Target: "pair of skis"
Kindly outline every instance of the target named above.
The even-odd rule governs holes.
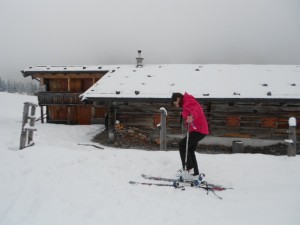
[[[233,189],[229,187],[224,187],[220,185],[216,185],[214,184],[208,183],[205,181],[184,181],[180,179],[176,179],[168,178],[153,176],[142,174],[142,176],[144,179],[156,181],[160,181],[160,183],[154,182],[145,182],[129,181],[129,184],[136,185],[156,186],[173,187],[177,189],[185,190],[185,187],[199,188],[203,189],[207,191],[207,195],[211,191],[217,198],[222,199],[222,197],[221,197],[214,192],[217,191],[221,191],[229,189]],[[171,183],[166,183],[166,182],[170,182]]]
[[[130,184],[140,185],[157,186],[161,186],[179,188],[182,190],[185,190],[185,187],[192,187],[206,189],[207,193],[212,192],[217,198],[222,199],[222,197],[221,197],[214,192],[217,191],[222,191],[227,189],[231,189],[233,188],[228,188],[218,185],[211,184],[206,182],[207,181],[203,181],[204,174],[200,174],[198,178],[194,180],[188,181],[184,179],[181,177],[178,179],[173,179],[161,177],[147,176],[149,175],[142,174],[142,177],[149,180],[160,181],[161,181],[161,183],[151,182],[143,182],[129,181]],[[184,170],[186,173],[187,169],[187,164],[189,137],[189,128],[190,124],[188,121],[187,128],[186,142],[185,163]],[[171,182],[169,183],[164,183],[166,182]],[[192,126],[194,126],[192,122]]]

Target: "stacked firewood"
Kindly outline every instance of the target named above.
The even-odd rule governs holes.
[[[135,127],[126,127],[120,123],[115,125],[115,137],[114,144],[116,147],[127,148],[132,148],[153,149],[158,149],[159,147],[159,143],[157,143],[157,139],[153,140],[147,132]]]

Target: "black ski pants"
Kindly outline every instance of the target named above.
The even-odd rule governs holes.
[[[194,168],[194,174],[198,175],[199,173],[199,171],[197,161],[195,154],[196,149],[198,142],[202,140],[206,135],[198,132],[190,132],[189,135],[188,146],[187,165],[186,165],[187,170]],[[185,168],[186,147],[186,145],[187,135],[179,142],[179,150],[182,163],[182,167]]]

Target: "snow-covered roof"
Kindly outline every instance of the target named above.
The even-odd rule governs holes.
[[[257,98],[270,99],[274,98],[295,99],[300,99],[300,65],[237,65],[215,64],[200,65],[198,64],[166,64],[164,65],[146,65],[137,69],[135,65],[126,65],[104,66],[100,69],[109,71],[96,83],[82,95],[83,99],[100,98],[144,98],[161,98],[163,99],[170,98],[173,92],[187,92],[193,95],[197,98]]]
[[[77,66],[31,66],[28,68],[21,71],[24,77],[32,75],[38,73],[53,73],[53,74],[61,72],[62,73],[87,73],[104,72],[111,71],[116,67],[114,66],[106,66],[96,65],[88,66],[84,65],[80,66],[79,65]]]

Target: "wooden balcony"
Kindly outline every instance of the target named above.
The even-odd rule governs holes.
[[[37,93],[38,101],[40,106],[47,105],[76,105],[83,104],[79,97],[82,93],[66,92],[39,92]]]

